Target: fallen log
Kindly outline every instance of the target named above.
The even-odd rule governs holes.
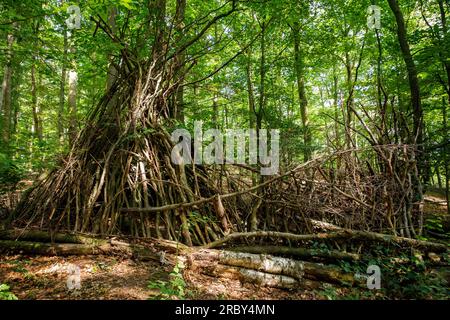
[[[296,241],[309,241],[314,240],[319,241],[335,239],[343,239],[363,241],[369,241],[386,243],[388,244],[393,243],[397,245],[423,249],[423,250],[428,251],[443,252],[449,249],[448,245],[446,245],[439,243],[407,238],[372,232],[347,229],[340,228],[339,230],[328,233],[321,233],[301,235],[281,232],[263,231],[246,232],[238,233],[233,233],[203,246],[203,248],[215,248],[235,239],[255,237],[269,237],[278,238]]]
[[[71,243],[77,244],[81,244],[102,245],[107,244],[107,240],[95,238],[90,236],[68,233],[53,233],[45,231],[37,230],[13,229],[6,230],[0,231],[0,239],[5,240],[23,240],[27,241],[48,242]]]
[[[24,241],[4,240],[0,240],[0,251],[7,251],[18,252],[27,254],[48,255],[60,255],[64,256],[69,255],[94,255],[103,254],[111,251],[111,245],[94,245],[84,244],[64,243],[64,244]]]
[[[322,221],[312,219],[308,219],[311,225],[315,230],[328,231],[333,231],[342,230],[342,228],[330,223]]]
[[[191,261],[193,268],[199,271],[218,268],[221,268],[217,266],[224,265],[230,267],[236,267],[248,269],[271,274],[287,276],[296,279],[300,285],[304,283],[305,279],[317,281],[317,280],[332,283],[336,283],[342,285],[358,285],[362,284],[362,279],[356,277],[352,274],[343,272],[340,268],[333,266],[328,266],[321,264],[265,255],[252,254],[239,252],[222,251],[213,249],[203,249],[192,252],[187,259]]]
[[[300,281],[301,281],[305,278],[316,280],[320,280],[332,283],[336,283],[344,285],[352,285],[360,283],[359,279],[355,279],[353,274],[343,272],[338,267],[326,266],[322,264],[295,260],[267,255],[262,255],[234,252],[229,252],[225,251],[219,254],[219,263],[226,265],[246,268],[273,274],[279,274],[291,277]]]
[[[409,238],[401,237],[368,231],[354,230],[340,227],[330,223],[317,220],[309,219],[310,222],[314,229],[325,231],[341,232],[350,236],[354,239],[367,240],[372,241],[383,242],[387,243],[392,242],[400,245],[407,246],[429,250],[435,249],[440,252],[448,251],[450,247],[442,243],[427,241],[420,240]]]
[[[37,242],[26,241],[0,240],[0,251],[15,252],[33,255],[58,255],[62,256],[75,255],[98,255],[102,254],[123,255],[144,261],[152,260],[161,261],[161,255],[141,245],[131,244],[113,240],[109,242],[106,241],[102,244],[89,244],[67,243],[59,243]]]
[[[108,239],[101,239],[90,236],[70,233],[51,233],[46,231],[36,230],[10,229],[8,230],[0,231],[0,240],[6,240],[0,247],[7,248],[11,251],[21,251],[28,254],[62,255],[61,253],[65,255],[102,254],[100,253],[119,254],[125,254],[137,259],[145,261],[152,260],[161,261],[161,252],[166,252],[175,253],[183,250],[187,250],[188,247],[181,243],[160,239],[151,239],[152,243],[151,249],[143,245],[116,240],[116,238]],[[32,248],[40,248],[33,252]],[[77,244],[80,246],[71,246],[71,244]],[[62,245],[67,243],[67,246]]]
[[[363,241],[364,240],[369,241],[380,242],[388,244],[392,243],[396,244],[400,246],[411,247],[421,249],[426,251],[430,251],[443,252],[449,250],[449,246],[441,243],[420,240],[378,233],[365,231],[347,229],[343,229],[337,232],[344,234],[346,238]]]
[[[359,254],[338,251],[336,250],[331,250],[327,251],[321,250],[282,246],[239,246],[237,247],[228,248],[227,250],[237,252],[242,252],[258,254],[283,255],[289,255],[307,259],[310,258],[318,258],[330,260],[338,260],[357,261],[361,259]]]

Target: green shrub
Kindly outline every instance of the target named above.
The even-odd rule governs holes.
[[[149,298],[151,299],[167,300],[172,299],[185,299],[186,295],[186,283],[184,280],[182,273],[184,266],[180,261],[174,268],[169,277],[170,281],[164,281],[160,280],[154,281],[149,283],[148,288],[153,289],[159,290],[159,294],[154,297]]]
[[[0,300],[18,300],[18,299],[14,294],[10,292],[10,288],[8,285],[4,284],[0,284]]]
[[[0,153],[0,194],[8,191],[14,186],[22,179],[23,173],[19,166],[11,159],[4,153]]]

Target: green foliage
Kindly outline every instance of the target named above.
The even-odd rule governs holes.
[[[19,166],[16,161],[12,160],[9,156],[3,153],[0,153],[0,194],[10,190],[22,179],[23,175],[23,170]]]
[[[166,300],[171,299],[185,299],[188,293],[186,289],[186,283],[184,280],[182,272],[184,266],[182,262],[178,262],[175,266],[172,271],[169,275],[169,281],[165,281],[161,280],[153,281],[149,283],[148,288],[152,289],[156,289],[160,292],[156,296],[149,298],[152,299]]]
[[[365,275],[369,265],[379,265],[381,272],[381,290],[358,289],[354,288],[342,293],[340,297],[333,296],[331,291],[322,292],[327,298],[352,299],[442,299],[448,298],[449,292],[447,285],[446,280],[432,272],[432,266],[429,261],[424,259],[420,253],[416,252],[406,252],[388,248],[384,246],[377,246],[368,254],[364,256],[362,260],[356,263],[351,263],[343,261],[339,261],[339,267],[345,271],[351,273]]]
[[[188,216],[190,225],[190,227],[194,224],[196,223],[200,225],[206,225],[210,223],[217,223],[217,218],[214,216],[210,216],[202,215],[199,213],[195,211],[191,211],[193,212],[189,212]]]
[[[316,293],[320,296],[322,296],[328,300],[337,300],[339,297],[335,287],[331,286],[325,286],[325,288],[321,290],[316,290]]]
[[[10,293],[10,288],[8,285],[4,284],[0,284],[0,300],[18,300],[18,299],[11,291]]]

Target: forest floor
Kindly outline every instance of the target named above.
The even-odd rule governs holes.
[[[101,255],[93,256],[33,256],[17,254],[0,255],[0,283],[6,283],[10,286],[10,290],[20,299],[90,299],[99,300],[122,299],[143,299],[156,298],[158,290],[148,288],[149,282],[168,281],[172,268],[161,264],[156,261],[143,262],[121,257]],[[263,287],[248,283],[242,283],[238,280],[217,278],[193,272],[187,271],[183,274],[187,285],[188,298],[201,299],[328,299],[327,295],[318,290],[311,291],[303,289],[293,290],[287,290]],[[427,216],[447,216],[446,206],[442,195],[432,193],[426,196],[425,209]],[[67,289],[68,269],[72,265],[78,266],[80,270],[81,288],[72,292]],[[348,295],[348,289],[334,289],[337,294],[344,296]]]
[[[107,256],[85,256],[53,257],[20,255],[8,255],[0,258],[0,282],[9,284],[11,291],[20,299],[92,299],[99,300],[122,299],[147,299],[157,294],[157,290],[147,288],[149,282],[161,280],[167,281],[172,270],[155,262],[142,262]],[[187,281],[191,298],[200,299],[316,299],[321,298],[312,292],[304,291],[292,291],[270,288],[261,288],[249,283],[241,284],[238,280],[228,279],[219,279],[202,274],[186,273],[185,277]],[[67,290],[68,269],[70,265],[77,265],[80,269],[81,289],[72,291]]]

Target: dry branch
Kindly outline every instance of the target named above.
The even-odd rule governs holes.
[[[217,195],[189,202],[178,203],[157,207],[139,207],[121,208],[120,211],[123,212],[140,212],[144,213],[161,212],[174,209],[191,207],[195,206],[216,200]],[[220,198],[223,199],[237,196],[252,192],[270,184],[285,177],[290,175],[299,170],[309,166],[314,163],[322,159],[321,157],[309,161],[297,166],[296,167],[281,175],[274,177],[254,186],[240,191],[228,193],[220,195]]]
[[[296,241],[306,241],[324,239],[334,239],[342,237],[341,233],[319,233],[315,234],[299,235],[290,233],[269,231],[256,231],[252,232],[233,233],[226,236],[216,241],[210,243],[202,247],[205,248],[215,248],[224,244],[232,240],[243,238],[260,237],[270,237]]]
[[[355,261],[360,260],[360,255],[353,253],[343,252],[335,250],[325,251],[321,250],[301,248],[284,246],[239,246],[237,247],[230,248],[227,250],[233,251],[250,253],[259,254],[282,255],[289,255],[307,259],[310,258],[320,258],[330,260],[346,260]]]

